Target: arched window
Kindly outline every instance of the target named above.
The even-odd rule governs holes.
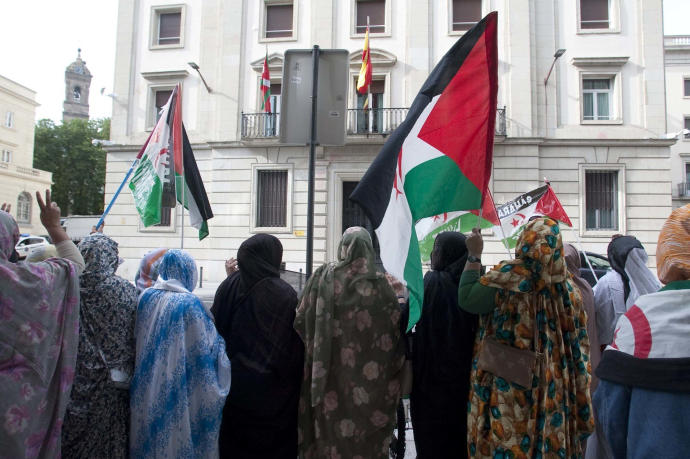
[[[79,102],[81,98],[81,91],[80,87],[76,86],[73,91],[73,97],[75,102]]]
[[[16,214],[18,223],[31,223],[31,205],[32,203],[30,194],[26,192],[23,192],[19,194],[17,201],[17,212]]]

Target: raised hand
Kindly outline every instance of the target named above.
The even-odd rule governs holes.
[[[60,224],[61,213],[57,203],[52,201],[50,190],[45,190],[45,203],[39,191],[35,193],[40,210],[40,218],[41,222],[46,229],[54,244],[70,239],[62,228]]]
[[[483,250],[483,238],[481,234],[481,230],[478,228],[473,228],[471,234],[467,237],[466,241],[466,245],[469,255],[479,258],[481,257]]]
[[[239,270],[238,263],[238,262],[235,258],[231,258],[225,261],[225,268],[227,276],[229,276]]]

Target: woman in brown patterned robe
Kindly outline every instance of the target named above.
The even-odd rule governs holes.
[[[338,261],[323,265],[315,271],[305,287],[295,319],[295,328],[305,344],[304,378],[301,388],[298,429],[300,457],[342,459],[351,458],[370,459],[387,457],[400,391],[399,379],[404,360],[404,348],[399,325],[401,314],[396,296],[382,273],[376,269],[371,238],[365,228],[353,227],[345,231],[338,252]]]

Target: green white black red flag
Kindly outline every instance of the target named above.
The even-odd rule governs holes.
[[[182,121],[181,96],[179,84],[173,91],[169,100],[161,110],[159,120],[138,155],[140,162],[130,182],[129,186],[134,197],[135,205],[145,227],[161,223],[161,209],[164,205],[169,206],[174,205],[174,200],[182,204],[189,212],[191,223],[199,232],[200,240],[208,235],[207,221],[213,216],[206,192]],[[166,202],[168,193],[173,203]]]
[[[412,327],[420,317],[423,294],[423,281],[419,245],[415,225],[419,220],[448,212],[482,208],[482,198],[490,179],[496,110],[497,80],[497,13],[493,11],[462,36],[441,60],[431,73],[413,102],[405,120],[388,139],[351,196],[365,211],[373,224],[379,241],[384,268],[392,275],[404,281],[410,293],[410,310],[408,328]]]
[[[523,194],[496,208],[501,223],[501,227],[496,227],[497,234],[503,234],[505,238],[502,242],[509,248],[513,248],[517,245],[517,241],[524,227],[532,216],[537,215],[547,216],[560,222],[572,228],[572,224],[561,204],[549,184]]]

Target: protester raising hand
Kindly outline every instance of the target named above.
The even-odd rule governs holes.
[[[51,200],[51,194],[50,190],[45,190],[45,203],[39,191],[35,193],[40,210],[40,218],[41,222],[46,229],[54,245],[70,239],[60,224],[61,211],[57,203]]]

